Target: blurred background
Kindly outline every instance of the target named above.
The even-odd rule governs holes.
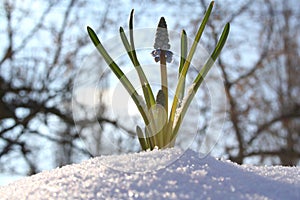
[[[183,1],[171,0],[117,0],[111,1],[87,0],[2,0],[0,6],[0,174],[10,177],[32,175],[41,171],[81,161],[108,151],[109,146],[103,139],[104,135],[110,135],[123,152],[139,151],[137,138],[130,134],[121,134],[125,132],[132,134],[135,130],[134,126],[124,126],[122,120],[108,115],[109,106],[103,104],[97,111],[97,121],[85,119],[74,122],[72,114],[72,92],[74,80],[79,69],[94,49],[86,32],[86,25],[91,26],[103,41],[117,34],[120,26],[127,28],[128,18],[131,9],[135,8],[135,27],[140,28],[156,27],[160,17],[165,16],[169,30],[181,31],[185,29],[189,37],[193,37],[210,2],[206,0],[187,0]],[[223,96],[226,100],[226,117],[223,125],[222,134],[211,155],[228,159],[240,164],[300,166],[300,46],[300,4],[298,0],[258,0],[254,1],[216,0],[213,11],[200,43],[211,53],[226,22],[231,22],[231,31],[226,45],[216,65],[222,77],[224,92]],[[199,136],[206,131],[209,116],[210,104],[204,103],[200,105],[201,117],[201,124],[198,129]],[[93,156],[82,141],[84,136],[89,137],[93,150]],[[201,102],[210,101],[204,86],[200,90]],[[201,137],[195,140],[194,147],[201,143]],[[103,81],[104,86],[110,82]]]

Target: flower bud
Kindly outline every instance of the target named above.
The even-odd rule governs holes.
[[[169,38],[168,34],[167,25],[165,20],[164,17],[161,17],[160,19],[156,33],[155,41],[154,45],[154,49],[170,50]]]

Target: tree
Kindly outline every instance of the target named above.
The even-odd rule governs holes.
[[[25,174],[33,174],[45,169],[79,161],[92,155],[82,144],[75,126],[80,128],[81,124],[75,124],[72,115],[72,92],[73,82],[77,69],[79,69],[83,59],[90,53],[85,48],[90,42],[86,36],[84,24],[85,17],[90,17],[90,23],[96,23],[97,30],[102,29],[109,31],[107,21],[113,22],[116,18],[108,13],[108,9],[115,4],[102,2],[102,6],[95,8],[92,4],[79,0],[38,2],[29,0],[23,2],[5,0],[1,3],[3,7],[3,14],[1,18],[1,38],[0,73],[0,166],[1,171]],[[89,11],[90,16],[85,15]],[[84,8],[87,12],[82,12]]]
[[[299,102],[297,97],[299,94],[299,80],[298,82],[299,71],[297,65],[299,62],[299,41],[295,38],[299,38],[299,32],[297,31],[299,26],[294,17],[299,16],[299,10],[293,9],[291,1],[283,3],[266,1],[262,1],[257,4],[253,3],[245,4],[236,15],[233,14],[231,18],[233,23],[237,23],[245,14],[252,13],[253,21],[249,20],[250,27],[246,27],[247,33],[251,38],[243,43],[234,42],[235,35],[231,35],[233,41],[228,49],[234,53],[234,59],[226,59],[222,56],[219,60],[219,65],[223,75],[226,94],[229,104],[228,121],[228,125],[227,133],[233,133],[235,138],[235,143],[227,143],[225,150],[229,155],[230,159],[240,164],[245,162],[245,160],[254,157],[258,158],[260,163],[268,163],[288,165],[298,165],[300,158],[299,149],[300,145],[299,126]],[[256,48],[254,54],[256,59],[252,62],[250,53],[252,48]],[[235,52],[234,49],[241,49],[245,44],[249,46],[243,51]],[[241,62],[246,57],[249,56],[248,60]]]

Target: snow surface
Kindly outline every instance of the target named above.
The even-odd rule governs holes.
[[[33,176],[24,178],[5,186],[0,187],[0,199],[48,199],[142,199],[258,199],[300,199],[300,167],[285,167],[277,166],[271,167],[241,166],[228,161],[219,160],[209,156],[202,158],[200,154],[191,150],[184,152],[176,148],[162,150],[156,150],[149,152],[136,153],[124,155],[104,156],[94,158],[79,164],[70,165],[49,171],[45,171]]]

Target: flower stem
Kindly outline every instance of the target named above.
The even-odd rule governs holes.
[[[165,51],[163,50],[161,50],[160,61],[161,77],[161,88],[165,97],[164,107],[167,113],[168,110],[168,84],[167,69],[166,64]]]
[[[165,50],[161,50],[160,59],[161,78],[161,89],[163,93],[165,102],[164,100],[164,102],[163,105],[165,113],[165,118],[166,116],[163,127],[162,132],[164,136],[164,141],[167,142],[168,142],[168,136],[170,135],[167,131],[168,112],[168,79],[167,74],[166,57]]]

